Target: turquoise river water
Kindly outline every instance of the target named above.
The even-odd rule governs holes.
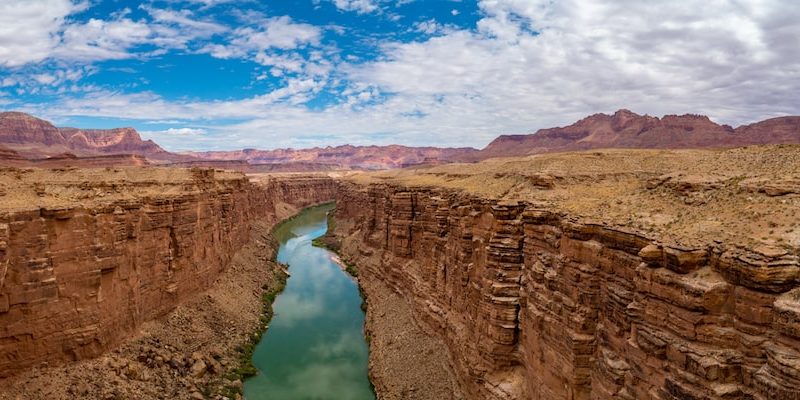
[[[327,214],[334,205],[325,205],[310,208],[277,228],[274,234],[280,243],[278,261],[288,265],[290,274],[285,289],[273,302],[274,316],[267,331],[256,348],[252,358],[260,373],[244,382],[245,400],[273,399],[278,400],[315,400],[330,399],[349,400],[376,399],[367,376],[368,349],[363,332],[364,314],[360,307],[362,300],[356,283],[333,259],[333,252],[312,246],[312,240],[323,235],[327,229]]]

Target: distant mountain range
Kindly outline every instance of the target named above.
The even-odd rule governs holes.
[[[143,140],[134,128],[118,128],[105,130],[56,127],[49,122],[21,112],[1,112],[0,117],[0,161],[7,165],[55,165],[60,164],[82,166],[162,164],[166,165],[212,167],[237,169],[250,172],[286,171],[293,170],[308,171],[342,169],[384,169],[423,164],[434,164],[455,161],[479,150],[471,148],[410,147],[397,145],[381,146],[343,146],[297,150],[293,149],[263,150],[248,149],[235,151],[171,153],[165,150],[151,140]]]
[[[180,166],[196,166],[238,169],[247,172],[332,170],[337,169],[382,169],[456,162],[472,162],[495,157],[525,156],[549,152],[577,151],[601,148],[696,148],[731,147],[750,145],[800,143],[800,116],[779,117],[735,128],[718,124],[701,115],[668,115],[661,118],[637,114],[627,110],[620,110],[612,115],[595,114],[566,127],[543,129],[528,135],[501,135],[482,150],[470,148],[411,147],[398,145],[378,146],[359,146],[347,145],[325,148],[196,152],[174,153],[167,151],[151,140],[143,140],[133,127],[103,130],[56,127],[49,122],[21,112],[0,112],[0,165],[58,166],[62,165],[89,166],[161,164]]]
[[[700,148],[737,147],[749,145],[800,143],[800,117],[796,116],[774,118],[736,128],[715,123],[705,116],[689,114],[683,115],[667,115],[661,118],[637,114],[627,110],[619,110],[612,115],[596,114],[585,118],[569,126],[543,129],[529,135],[501,135],[482,150],[468,156],[466,160],[478,160],[495,157],[524,156],[541,153],[575,151],[603,148]]]
[[[334,147],[302,149],[288,149],[266,150],[247,149],[236,151],[190,152],[183,154],[206,160],[246,160],[252,164],[295,163],[300,162],[347,166],[352,168],[365,169],[379,169],[396,168],[424,164],[436,164],[459,160],[479,152],[475,148],[461,148],[411,147],[398,145],[376,146],[363,146],[343,145]]]

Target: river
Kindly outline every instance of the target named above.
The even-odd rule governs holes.
[[[272,399],[277,400],[316,400],[321,399],[358,400],[376,399],[367,376],[368,349],[363,332],[364,314],[361,308],[361,298],[356,282],[333,261],[331,251],[312,246],[312,240],[323,235],[327,229],[327,214],[334,205],[325,205],[307,209],[293,219],[276,228],[275,235],[279,242],[278,261],[289,266],[290,276],[284,290],[273,303],[274,314],[268,329],[255,349],[252,360],[260,373],[244,382],[244,391],[246,400]]]

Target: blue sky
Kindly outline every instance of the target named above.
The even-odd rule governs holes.
[[[800,8],[790,0],[645,2],[629,0],[271,0],[152,0],[3,0],[0,4],[0,109],[27,111],[63,126],[96,127],[132,126],[171,150],[301,147],[345,144],[398,144],[482,147],[499,134],[531,132],[539,128],[568,124],[588,114],[625,108],[653,115],[673,113],[704,113],[716,121],[735,125],[777,115],[800,114],[800,22]]]

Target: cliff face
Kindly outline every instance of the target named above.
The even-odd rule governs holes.
[[[65,138],[72,149],[83,150],[89,152],[98,152],[108,154],[136,154],[157,156],[161,153],[167,152],[151,140],[143,140],[135,129],[131,128],[119,128],[104,130],[90,129],[60,128],[60,131]]]
[[[333,181],[323,176],[283,182],[279,177],[259,185],[252,183],[244,175],[207,170],[143,169],[42,171],[9,169],[0,174],[0,198],[3,206],[0,215],[0,377],[31,366],[86,358],[98,355],[132,334],[141,323],[163,315],[188,298],[208,288],[227,265],[233,253],[247,241],[251,224],[256,220],[276,221],[287,216],[283,211],[291,206],[298,207],[333,199],[335,188]]]
[[[32,159],[69,152],[84,156],[116,154],[131,154],[149,157],[154,159],[177,160],[187,158],[167,152],[151,140],[143,140],[134,128],[98,129],[59,128],[46,121],[21,112],[1,112],[0,117],[0,143],[9,147]]]
[[[20,144],[35,143],[50,146],[66,146],[66,141],[57,128],[48,122],[31,116],[27,114],[18,112],[4,112],[0,114],[0,142],[7,144]]]
[[[753,250],[711,241],[705,246],[667,245],[634,231],[577,218],[540,203],[491,200],[452,189],[344,182],[337,195],[337,234],[344,238],[342,254],[359,266],[359,279],[384,281],[411,304],[418,321],[444,339],[450,351],[456,373],[469,399],[799,399],[800,387],[800,271],[796,250]]]

